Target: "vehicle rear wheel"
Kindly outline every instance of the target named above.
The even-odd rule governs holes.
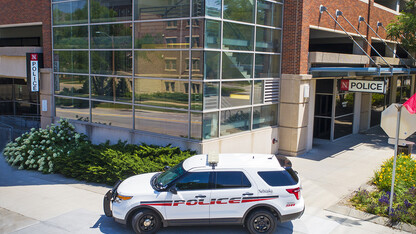
[[[255,211],[248,216],[246,224],[248,231],[252,234],[264,233],[269,234],[274,232],[276,228],[277,224],[277,220],[276,218],[270,211],[261,209],[263,210],[259,210]]]
[[[139,211],[133,216],[131,224],[133,229],[136,233],[147,233],[145,234],[155,233],[160,229],[161,225],[161,221],[158,215],[154,212],[150,210],[141,210],[143,211]]]

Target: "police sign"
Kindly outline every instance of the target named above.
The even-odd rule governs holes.
[[[382,93],[384,94],[386,90],[385,86],[386,86],[384,81],[380,81],[362,80],[348,80],[344,79],[342,80],[341,81],[341,90],[345,91],[358,92],[378,93]]]
[[[41,53],[27,53],[26,55],[27,69],[27,83],[31,92],[39,92],[39,69],[43,67],[43,57]]]

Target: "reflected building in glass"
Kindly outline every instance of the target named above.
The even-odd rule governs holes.
[[[245,138],[263,134],[266,139],[277,130],[282,38],[282,2],[265,0],[162,0],[52,0],[53,24],[53,64],[55,93],[54,98],[57,117],[72,119],[76,124],[106,131],[127,132],[128,134],[120,133],[120,140],[125,135],[135,135],[133,142],[144,142],[157,143],[159,138],[163,142],[182,145],[204,152],[215,150],[232,135]],[[212,145],[204,148],[205,141]]]

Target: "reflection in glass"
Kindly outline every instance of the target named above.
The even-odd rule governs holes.
[[[138,130],[152,132],[162,134],[187,138],[188,136],[188,111],[179,111],[156,108],[136,106],[135,109],[135,128]]]
[[[340,138],[340,137],[352,134],[353,128],[353,114],[350,115],[338,118],[335,118],[334,125],[335,123],[334,130],[334,139]]]
[[[254,0],[224,0],[224,18],[227,19],[252,23],[254,23],[254,4],[255,4]]]
[[[193,0],[193,12],[192,16],[196,17],[199,16],[205,16],[203,15],[214,17],[221,17],[221,0]]]
[[[91,25],[91,48],[96,49],[112,49],[125,48],[127,49],[132,47],[132,30],[130,24],[108,24],[104,25]]]
[[[54,51],[54,71],[56,72],[77,73],[88,73],[89,69],[88,68],[88,51]]]
[[[220,59],[220,52],[202,51],[192,51],[192,62],[191,67],[192,65],[191,79],[196,80],[207,79],[219,79]],[[186,70],[188,70],[189,65],[188,65]],[[188,63],[188,60],[185,61]]]
[[[283,16],[282,8],[282,4],[278,4],[267,1],[262,0],[258,0],[257,7],[257,24],[258,24],[277,27],[282,27],[282,14]]]
[[[254,81],[254,89],[253,100],[253,104],[262,104],[264,101],[264,81]]]
[[[89,100],[71,99],[67,98],[55,97],[56,116],[58,116],[61,118],[79,120],[88,122],[90,117],[89,106]]]
[[[233,23],[227,22],[223,22],[224,31],[223,32],[224,36],[223,37],[223,49],[228,50],[249,50],[247,51],[253,50],[253,44],[254,28],[253,26]]]
[[[61,74],[57,75],[55,75],[55,94],[60,95],[68,96],[81,97],[88,98],[89,96],[89,81],[88,76],[73,75]]]
[[[88,27],[86,26],[73,26],[71,27],[59,27],[53,28],[53,37],[54,49],[87,49],[88,47]]]
[[[218,137],[218,112],[214,112],[210,113],[204,113],[203,116],[203,123],[202,127],[203,133],[203,139],[209,139]]]
[[[92,98],[121,102],[127,102],[132,103],[132,83],[130,78],[119,78],[109,77],[91,76],[91,94]]]
[[[381,119],[381,115],[382,111],[388,106],[385,104],[386,100],[386,95],[384,94],[376,93],[372,93],[371,110],[371,116],[370,127],[372,127],[380,124]]]
[[[191,139],[194,139],[201,140],[202,136],[202,113],[191,113],[191,122],[190,126],[191,130]]]
[[[190,93],[191,91],[191,110],[202,110],[203,108],[203,104],[204,94],[203,92],[205,88],[202,82],[191,82]]]
[[[281,32],[280,30],[257,27],[256,34],[256,51],[258,51],[280,53],[280,49],[281,43],[280,44],[281,38]]]
[[[222,111],[221,114],[221,131],[220,135],[223,136],[245,131],[250,130],[251,120],[251,108],[243,108],[245,109],[228,110]]]
[[[279,78],[280,76],[280,63],[281,65],[280,59],[280,55],[259,54],[256,54],[256,59],[255,74],[255,78]]]
[[[92,122],[102,124],[126,128],[132,128],[133,115],[132,114],[132,106],[130,105],[117,104],[104,102],[100,102],[92,101]]]
[[[264,127],[273,126],[277,125],[277,105],[269,105],[265,106],[253,107],[253,129],[261,128]]]
[[[253,55],[253,54],[246,53],[224,52],[223,51],[222,70],[222,78],[225,79],[251,78],[252,77]]]
[[[250,105],[251,101],[251,82],[249,81],[236,81],[232,82],[224,82],[222,83],[221,92],[221,104],[222,108],[233,107],[237,106]]]
[[[135,48],[140,49],[154,49],[177,48],[189,48],[189,20],[174,20],[172,21],[143,22],[135,24]]]
[[[168,107],[173,108],[188,109],[188,82],[186,81],[167,80],[149,79],[141,79],[136,78],[134,82],[135,82],[135,103],[139,104],[155,106]]]
[[[219,105],[219,83],[204,83],[204,93],[203,108],[204,110],[213,109],[217,109]]]
[[[189,51],[135,51],[135,76],[146,77],[166,78],[185,79],[189,79],[189,73],[186,69],[189,65],[187,58],[189,57]]]
[[[346,94],[342,94],[336,95],[336,103],[335,116],[341,116],[347,114],[352,114],[354,111],[354,93],[344,93]]]
[[[132,20],[132,0],[116,0],[118,1],[110,0],[90,0],[91,22],[95,23],[98,22],[124,21]]]
[[[88,21],[88,13],[87,0],[82,0],[78,1],[74,1],[54,4],[52,5],[53,17],[53,24],[56,25],[74,24],[87,23]]]
[[[220,47],[221,40],[220,38],[221,28],[221,24],[219,21],[211,20],[206,20],[205,23],[205,47],[208,48],[215,48],[219,49]]]
[[[134,0],[135,14],[135,20],[163,19],[164,18],[177,18],[190,17],[190,0],[151,0],[153,1],[145,0]]]
[[[327,118],[315,117],[314,122],[314,137],[322,139],[325,139],[330,140],[331,134],[331,118],[329,117]]]
[[[132,69],[132,51],[91,51],[91,72],[95,74],[103,74],[124,75],[131,75]]]

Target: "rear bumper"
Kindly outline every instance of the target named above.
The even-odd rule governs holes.
[[[280,218],[280,222],[285,222],[293,220],[300,218],[303,214],[305,210],[305,207],[302,211],[295,213],[287,215],[282,215]]]

